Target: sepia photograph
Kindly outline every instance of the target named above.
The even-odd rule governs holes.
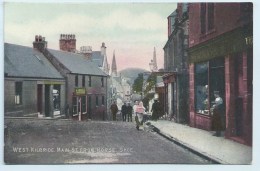
[[[126,164],[130,165],[139,164],[162,164],[197,166],[236,165],[249,166],[253,164],[253,150],[256,144],[253,143],[253,54],[253,2],[158,2],[77,2],[43,1],[35,2],[3,1],[3,70],[4,74],[3,115],[3,159],[4,165],[27,165]]]

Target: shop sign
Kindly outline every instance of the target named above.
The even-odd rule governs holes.
[[[86,88],[75,88],[75,90],[74,94],[78,96],[82,95],[86,95]]]

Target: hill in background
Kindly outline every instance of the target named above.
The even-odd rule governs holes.
[[[139,73],[148,72],[150,72],[144,69],[138,68],[127,68],[125,69],[124,69],[120,71],[119,70],[119,74],[121,74],[121,76],[128,78],[130,78],[130,82],[131,86],[133,84],[135,79],[137,78]]]

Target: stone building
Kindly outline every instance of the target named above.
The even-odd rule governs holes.
[[[4,46],[4,109],[5,117],[36,117],[40,116],[47,117],[58,117],[59,114],[65,112],[65,79],[45,57],[41,52],[34,48],[30,47],[22,46],[13,44],[5,43]],[[44,38],[36,36],[36,39],[42,41]]]
[[[223,100],[224,110],[222,118],[223,131],[225,131],[225,137],[248,145],[252,145],[252,98],[253,62],[253,3],[191,3],[189,6],[189,19],[190,23],[189,30],[189,67],[190,103],[189,107],[190,111],[190,126],[207,130],[211,130],[212,122],[212,108],[214,104],[214,91],[218,91]]]
[[[48,49],[46,40],[38,40],[36,39],[33,43],[35,48],[37,48],[55,67],[58,71],[62,74],[66,81],[66,91],[65,98],[67,110],[65,112],[68,116],[72,116],[81,119],[87,118],[97,120],[103,120],[107,119],[107,106],[106,102],[107,94],[107,76],[95,63],[88,59],[82,54],[78,54],[73,52],[69,50],[63,49],[63,51],[57,50]]]
[[[188,3],[178,3],[177,8],[168,18],[168,40],[164,47],[164,72],[167,72],[163,76],[165,87],[165,92],[164,109],[168,116],[173,119],[177,122],[182,123],[188,123],[189,119],[188,104],[188,94],[189,90],[188,79],[188,46],[188,22],[189,24],[188,15]]]

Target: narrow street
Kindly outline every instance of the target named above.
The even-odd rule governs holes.
[[[4,158],[6,164],[77,164],[82,163],[86,164],[91,163],[150,163],[181,164],[210,164],[210,162],[178,146],[154,132],[144,130],[136,131],[134,123],[122,122],[102,122],[95,121],[83,122],[67,120],[19,119],[5,119],[5,124],[8,128],[5,139]]]

